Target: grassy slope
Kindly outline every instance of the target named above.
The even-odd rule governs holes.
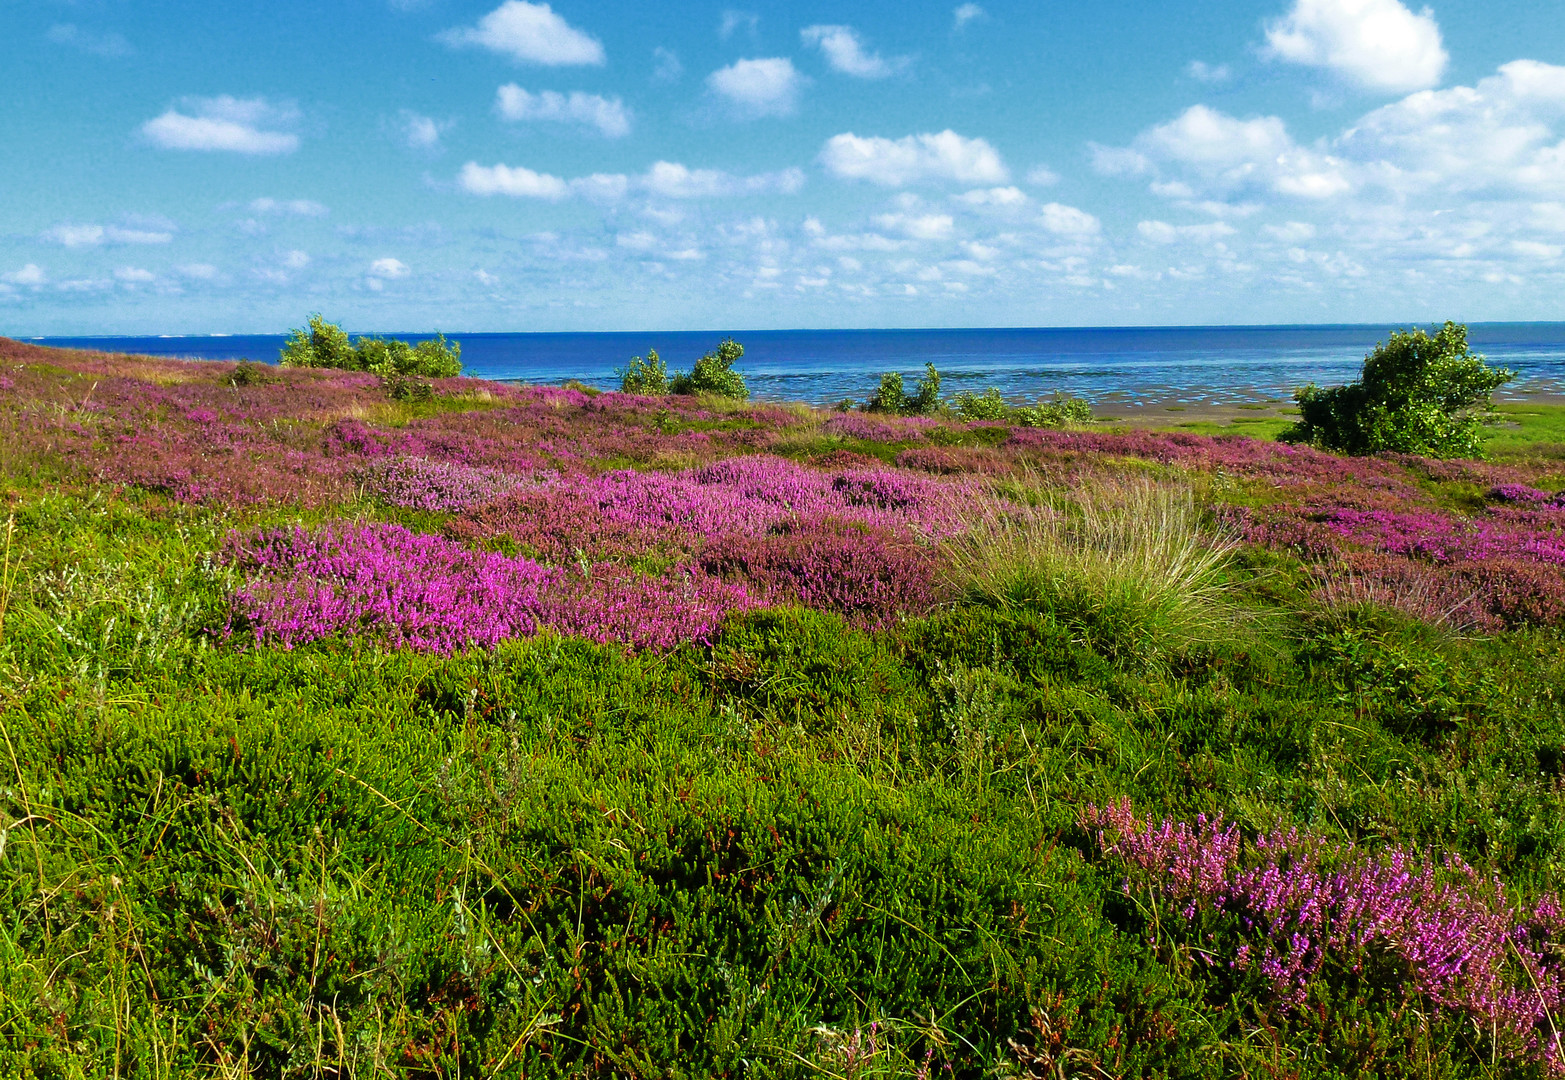
[[[1080,807],[1127,795],[1155,816],[1222,812],[1253,829],[1295,824],[1338,836],[1457,852],[1525,892],[1559,883],[1565,855],[1565,646],[1555,630],[1460,641],[1393,618],[1311,616],[1286,561],[1266,560],[1244,596],[1261,615],[1230,639],[1128,666],[1050,618],[960,606],[874,634],[810,611],[763,612],[733,623],[714,643],[659,657],[547,638],[450,659],[323,647],[239,651],[200,631],[221,624],[227,572],[205,559],[227,528],[295,515],[183,507],[149,496],[52,488],[21,472],[7,478],[20,532],[5,565],[21,568],[0,641],[5,749],[0,760],[0,1075],[911,1076],[926,1062],[968,1078],[1042,1059],[1106,1075],[1492,1075],[1482,1034],[1436,1023],[1371,985],[1323,984],[1311,1008],[1286,1016],[1269,1009],[1255,981],[1206,965],[1171,913],[1132,903],[1075,822]]]

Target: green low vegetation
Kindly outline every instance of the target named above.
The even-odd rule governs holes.
[[[927,363],[925,373],[913,395],[906,395],[901,372],[891,372],[882,374],[878,388],[864,406],[866,412],[908,416],[926,416],[938,414],[944,408],[939,396],[941,376],[932,363]]]
[[[1558,621],[1483,634],[1401,614],[1419,593],[1322,588],[1320,568],[1285,544],[1240,543],[1233,512],[1417,497],[1421,513],[1478,514],[1493,470],[1318,458],[1308,481],[1136,450],[1141,431],[1099,450],[1022,451],[1003,425],[848,423],[808,408],[745,410],[738,395],[644,402],[466,382],[392,402],[359,380],[263,367],[160,366],[129,400],[152,425],[170,387],[252,405],[258,441],[224,455],[232,429],[181,403],[153,437],[189,439],[186,455],[117,483],[80,461],[126,427],[84,408],[101,376],[19,346],[0,434],[0,864],[0,1077],[513,1078],[1031,1078],[1056,1077],[1539,1078],[1550,1066],[1408,988],[1407,971],[1376,945],[1355,965],[1332,959],[1291,1009],[1158,891],[1131,888],[1082,815],[1125,798],[1155,823],[1221,816],[1247,839],[1278,829],[1441,865],[1457,857],[1527,908],[1565,884],[1565,631]],[[878,622],[782,603],[741,611],[692,644],[642,651],[549,633],[440,657],[341,636],[283,649],[230,623],[245,573],[222,554],[235,533],[383,522],[512,554],[509,536],[454,532],[460,513],[371,497],[348,438],[457,440],[472,448],[520,437],[550,468],[682,470],[769,453],[850,475],[876,460],[906,483],[946,475],[960,497],[957,534],[887,555],[943,551],[937,602]],[[1503,405],[1484,437],[1532,485],[1565,485],[1565,408]],[[297,499],[291,471],[251,498],[209,499],[191,482],[327,451],[351,483],[327,500]],[[814,535],[785,519],[732,558],[796,551],[863,553],[868,547],[821,548],[820,537],[875,540],[862,520]],[[330,404],[331,420],[274,419],[283,400]],[[579,546],[565,560],[587,577],[628,556],[607,546],[598,564]],[[670,390],[662,361],[652,352],[622,374]],[[716,351],[700,392],[712,396],[741,353]],[[904,498],[883,474],[854,497]],[[522,504],[546,486],[527,472]]]
[[[635,357],[615,373],[621,378],[621,390],[626,393],[651,396],[670,394],[689,396],[703,396],[740,401],[746,401],[749,395],[744,376],[732,366],[744,355],[744,346],[731,339],[724,339],[718,347],[697,359],[689,372],[677,372],[671,375],[655,350],[649,350],[647,358]]]
[[[1188,491],[1105,491],[1072,523],[999,537],[1000,558],[974,563],[968,603],[876,633],[803,609],[770,610],[735,620],[710,644],[663,656],[546,637],[446,659],[338,646],[235,649],[218,635],[230,573],[205,557],[229,526],[281,517],[178,507],[150,497],[50,493],[12,486],[17,531],[5,559],[3,860],[0,864],[0,1073],[9,1076],[899,1076],[1023,1076],[1033,1060],[1114,1076],[1490,1076],[1481,1033],[1428,1023],[1401,1002],[1374,996],[1288,1016],[1229,1006],[1224,977],[1089,860],[1077,809],[1126,795],[1155,816],[1223,812],[1253,828],[1293,824],[1457,852],[1516,883],[1556,880],[1565,854],[1560,772],[1565,756],[1565,649],[1554,631],[1463,641],[1367,608],[1310,613],[1285,565],[1253,584],[1237,554],[1205,554]]]
[[[997,387],[989,387],[979,393],[963,390],[948,400],[940,398],[942,376],[932,363],[926,363],[925,372],[912,395],[906,392],[901,372],[882,373],[876,392],[860,407],[866,412],[900,416],[949,417],[963,420],[1001,422],[1024,427],[1062,427],[1089,424],[1093,421],[1091,406],[1085,400],[1060,393],[1032,404],[1015,404],[1007,401]],[[848,399],[838,409],[845,412],[856,406]]]
[[[447,341],[443,335],[413,344],[402,340],[363,336],[353,340],[338,325],[326,322],[320,314],[310,316],[307,328],[294,329],[280,356],[282,366],[328,368],[369,372],[387,379],[393,398],[428,397],[427,392],[416,391],[408,380],[419,378],[449,378],[461,374],[460,343]]]

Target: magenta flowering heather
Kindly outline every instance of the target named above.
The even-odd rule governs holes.
[[[384,638],[392,646],[447,653],[472,645],[491,647],[508,638],[533,635],[542,623],[542,591],[562,578],[561,573],[528,560],[470,551],[454,543],[392,525],[330,527],[313,533],[298,528],[230,536],[225,554],[238,567],[255,577],[233,597],[234,622],[252,630],[257,641],[270,640],[287,647],[335,636]]]
[[[497,500],[529,483],[498,470],[413,457],[375,460],[358,471],[365,494],[386,505],[438,512],[456,512]]]
[[[1549,493],[1521,483],[1504,483],[1492,487],[1487,494],[1489,499],[1509,503],[1548,503],[1556,498]]]
[[[268,641],[288,647],[330,638],[369,639],[428,652],[450,653],[469,647],[491,648],[506,639],[530,636],[546,627],[599,641],[662,649],[709,638],[727,614],[755,606],[743,586],[719,581],[686,568],[655,579],[616,567],[593,567],[586,573],[546,567],[528,559],[470,550],[452,541],[385,524],[329,527],[312,533],[299,528],[230,535],[224,555],[252,579],[232,597],[231,628],[250,631],[257,642]]]
[[[834,517],[936,537],[952,536],[963,530],[963,495],[969,503],[977,488],[886,468],[847,470],[834,474],[813,470],[778,457],[743,457],[724,460],[686,473],[666,474],[623,471],[610,473],[582,485],[594,493],[604,519],[623,525],[662,528],[673,526],[706,538],[734,533],[763,534],[782,524],[809,518]]]
[[[1220,941],[1238,940],[1230,954],[1209,961],[1262,975],[1284,1008],[1298,1007],[1329,963],[1359,974],[1390,978],[1392,987],[1473,1022],[1478,1030],[1494,1038],[1497,1051],[1538,1060],[1554,1075],[1565,1075],[1565,1049],[1554,1023],[1565,1002],[1565,915],[1557,898],[1546,895],[1529,909],[1512,903],[1498,879],[1485,879],[1458,858],[1420,860],[1395,846],[1377,857],[1350,844],[1335,844],[1299,830],[1277,831],[1246,843],[1236,825],[1199,815],[1195,824],[1139,818],[1125,799],[1102,808],[1087,807],[1080,824],[1095,832],[1105,854],[1122,860],[1130,874],[1125,889],[1152,888],[1173,902],[1186,921],[1210,916],[1226,932]]]
[[[1326,527],[1340,536],[1372,549],[1444,563],[1505,557],[1565,567],[1565,536],[1502,528],[1482,519],[1460,520],[1434,511],[1407,513],[1337,509],[1320,516]]]

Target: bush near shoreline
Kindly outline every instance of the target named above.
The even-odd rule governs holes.
[[[1490,463],[1390,453],[1356,458],[1236,436],[1027,427],[996,420],[826,412],[695,396],[652,398],[430,377],[428,394],[395,396],[373,372],[201,364],[0,344],[0,462],[9,513],[0,580],[0,1074],[20,1076],[1523,1076],[1560,1075],[1565,1004],[1565,457],[1556,446],[1519,447]]]

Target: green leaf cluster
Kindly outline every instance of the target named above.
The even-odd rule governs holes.
[[[649,349],[645,359],[639,356],[633,357],[625,367],[614,372],[621,378],[621,392],[649,396],[660,396],[668,394],[670,378],[665,364],[655,350]]]
[[[1433,337],[1420,330],[1395,333],[1366,357],[1359,381],[1323,389],[1311,384],[1295,392],[1301,419],[1280,435],[1280,439],[1353,455],[1391,451],[1443,458],[1482,458],[1481,428],[1494,422],[1493,391],[1515,378],[1515,372],[1488,366],[1483,357],[1469,351],[1466,326],[1448,321]]]
[[[920,381],[914,394],[910,396],[905,393],[902,373],[892,372],[883,374],[878,389],[865,405],[865,411],[896,415],[919,416],[936,415],[944,409],[939,396],[941,376],[932,363],[926,363],[924,376]]]
[[[655,350],[649,350],[645,359],[639,356],[633,357],[625,367],[616,369],[615,373],[621,380],[621,392],[649,396],[672,394],[691,396],[706,395],[745,401],[749,396],[744,376],[733,368],[733,364],[744,355],[744,346],[731,339],[724,339],[716,349],[700,357],[689,372],[677,372],[670,375],[664,362]]]
[[[318,313],[310,316],[308,327],[294,329],[280,355],[281,366],[329,368],[370,372],[389,378],[396,376],[434,378],[454,377],[461,373],[460,343],[448,341],[443,335],[413,344],[402,340],[360,336],[355,343],[339,325],[328,322]]]
[[[1012,405],[1005,400],[997,388],[989,387],[981,395],[965,391],[957,393],[951,405],[957,414],[966,420],[1003,421],[1014,425],[1028,427],[1060,427],[1089,424],[1093,418],[1090,404],[1083,399],[1060,393],[1049,399],[1040,399],[1032,405]]]
[[[682,395],[708,395],[745,401],[749,395],[743,374],[733,369],[733,364],[744,355],[744,346],[730,338],[721,342],[716,350],[707,353],[697,360],[689,373],[675,373],[670,383],[670,392]]]

